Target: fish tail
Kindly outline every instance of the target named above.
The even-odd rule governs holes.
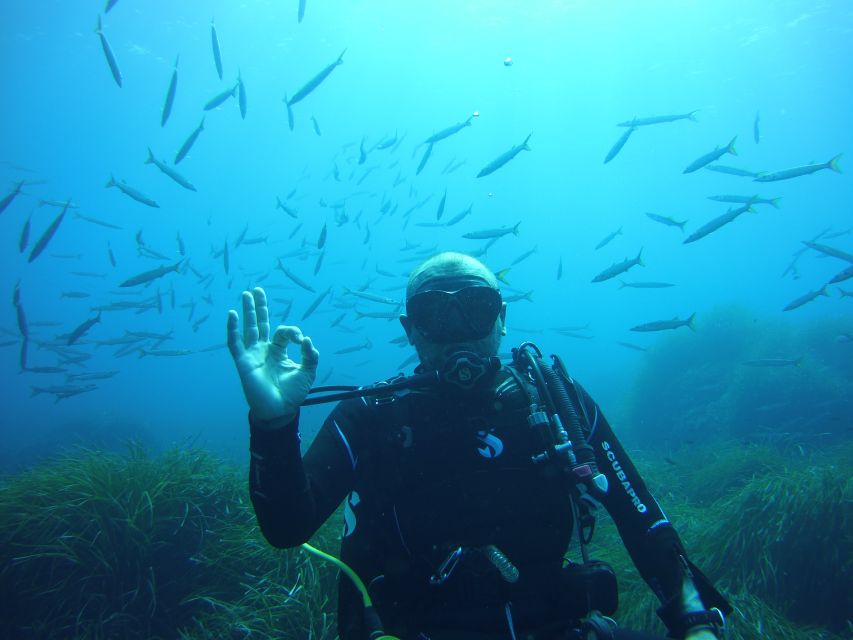
[[[771,198],[769,202],[775,209],[779,209],[779,202],[781,199],[781,197],[777,197],[775,198]]]
[[[818,295],[826,296],[830,296],[829,295],[827,288],[828,285],[825,284],[818,292]]]
[[[736,136],[732,138],[727,147],[727,153],[729,153],[736,156],[738,155],[737,151],[735,147],[735,143],[737,139],[737,136]]]
[[[694,311],[689,317],[686,322],[686,326],[688,326],[691,330],[695,332],[694,319],[696,314]]]
[[[688,220],[686,220],[681,223],[678,223],[677,225],[682,233],[684,233],[684,227]]]
[[[531,136],[532,136],[532,131],[526,138],[524,142],[522,144],[522,148],[526,150],[531,150],[531,148],[528,144],[528,142]]]
[[[687,118],[688,119],[694,122],[697,122],[695,115],[698,111],[699,110],[695,110],[688,113]]]
[[[102,27],[101,18],[100,14],[98,15],[97,24],[95,29],[95,33],[101,35],[102,33]]]
[[[147,151],[148,149],[148,158],[143,162],[146,164],[150,164],[154,162],[154,158],[152,150],[148,146]]]
[[[109,179],[105,186],[108,188],[115,186],[116,186],[117,183],[116,183],[113,175],[111,174]]]
[[[838,173],[842,173],[838,162],[841,157],[843,155],[839,153],[834,157],[827,163],[827,167],[833,171]]]
[[[619,289],[625,288],[627,285],[624,281],[620,279],[619,282],[620,282],[620,286]]]
[[[513,227],[512,232],[515,236],[518,236],[519,234],[519,230],[520,222]]]
[[[29,397],[33,397],[40,394],[45,392],[44,390],[34,386],[31,386],[31,396]]]
[[[636,261],[639,266],[645,266],[644,262],[642,260],[642,254],[643,248],[641,248],[637,256]]]
[[[347,49],[346,47],[341,53],[338,58],[336,62],[336,65],[339,65],[343,63],[343,56],[345,53]]]

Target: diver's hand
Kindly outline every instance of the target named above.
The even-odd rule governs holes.
[[[294,326],[279,326],[270,340],[269,312],[265,292],[259,287],[250,292],[244,291],[242,295],[244,322],[242,337],[238,329],[239,317],[235,310],[229,310],[227,324],[228,346],[236,365],[245,395],[253,415],[261,421],[274,421],[278,424],[286,424],[294,418],[315,379],[319,356],[310,339],[303,336],[301,330]],[[289,341],[301,345],[301,365],[288,358],[286,349]]]

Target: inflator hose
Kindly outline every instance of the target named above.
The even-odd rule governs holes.
[[[361,595],[364,608],[364,616],[370,640],[401,640],[395,636],[388,635],[383,632],[381,622],[373,606],[368,591],[363,582],[359,577],[349,566],[339,559],[324,552],[314,547],[307,543],[303,543],[301,548],[337,566],[344,574],[348,576]]]

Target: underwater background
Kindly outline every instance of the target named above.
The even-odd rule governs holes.
[[[244,289],[262,285],[270,299],[272,321],[299,325],[321,352],[317,384],[367,384],[417,365],[396,319],[410,269],[440,250],[472,252],[499,274],[509,307],[503,353],[527,339],[560,356],[603,408],[696,560],[733,598],[735,638],[853,637],[853,433],[853,183],[850,178],[853,4],[837,1],[626,1],[186,2],[122,0],[109,2],[6,2],[0,9],[0,58],[4,61],[0,159],[0,288],[8,301],[0,306],[0,472],[0,600],[3,637],[334,637],[335,571],[297,551],[273,551],[258,533],[246,496],[247,409],[225,342],[225,317]],[[658,631],[653,601],[605,520],[595,543],[620,571],[622,624]],[[307,445],[330,408],[305,409],[300,426]],[[338,521],[321,531],[318,546],[337,552]],[[217,71],[212,42],[214,31],[223,73]],[[607,278],[607,268],[624,261],[621,274]],[[174,101],[164,108],[175,69]],[[393,299],[371,302],[352,291]]]

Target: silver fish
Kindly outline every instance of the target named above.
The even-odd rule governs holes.
[[[480,170],[476,177],[479,178],[490,174],[502,167],[511,160],[519,153],[524,150],[531,150],[527,143],[532,135],[532,133],[519,145],[514,146],[496,158]]]
[[[121,192],[135,200],[152,208],[159,208],[159,204],[155,201],[144,194],[140,191],[121,181],[117,182],[112,174],[106,184],[106,188],[117,187]]]
[[[770,182],[790,179],[811,174],[823,169],[828,169],[837,173],[842,173],[838,162],[842,155],[841,153],[826,162],[806,165],[769,173],[763,173],[753,179],[754,181],[761,182]]]
[[[99,14],[97,25],[95,32],[99,36],[103,51],[108,63],[112,75],[116,83],[120,87],[122,87],[122,76],[112,50],[102,30],[102,25],[100,16]]]
[[[685,174],[694,172],[703,167],[713,162],[726,154],[738,155],[734,145],[738,136],[735,136],[725,147],[717,147],[712,151],[701,156],[688,165],[683,172]]]
[[[670,320],[655,321],[635,326],[630,329],[631,331],[642,332],[650,332],[676,329],[683,326],[688,326],[691,330],[695,330],[693,323],[696,314],[692,313],[685,321],[676,317]]]
[[[627,258],[621,262],[615,263],[595,276],[592,280],[593,283],[602,282],[612,278],[627,271],[636,265],[645,266],[641,259],[642,248],[634,259],[629,259]]]

